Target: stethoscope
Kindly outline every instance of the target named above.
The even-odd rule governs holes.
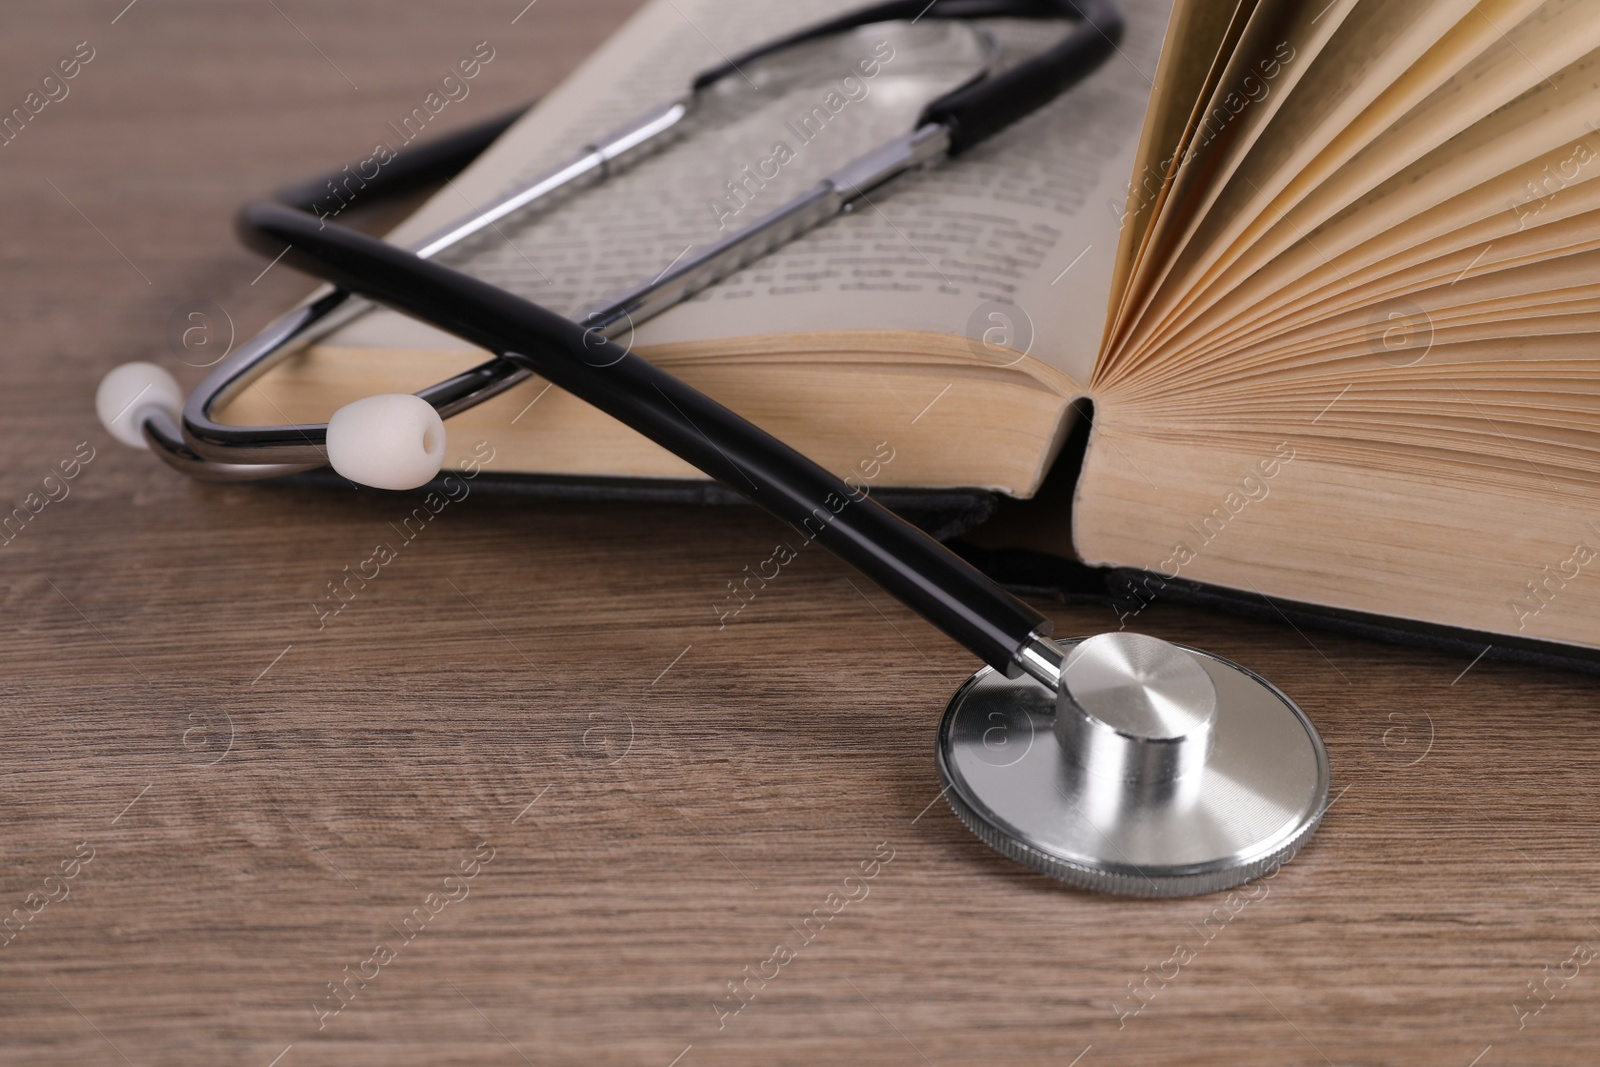
[[[960,153],[1046,103],[1092,71],[1114,48],[1123,23],[1111,0],[907,0],[876,5],[762,47],[696,79],[690,94],[593,143],[557,167],[408,249],[401,249],[284,205],[254,205],[241,214],[240,233],[252,248],[333,283],[220,363],[186,402],[173,376],[153,364],[127,364],[101,382],[96,406],[109,432],[194,477],[209,480],[268,478],[329,466],[359,484],[394,490],[416,489],[438,476],[445,454],[445,420],[537,374],[638,431],[837,554],[987,663],[951,699],[938,733],[937,765],[949,806],[976,835],[1006,856],[1076,886],[1134,896],[1176,896],[1213,892],[1267,874],[1293,857],[1319,824],[1329,793],[1329,761],[1317,731],[1289,698],[1246,668],[1209,654],[1129,631],[1053,642],[1051,621],[855,487],[616,342],[644,321],[835,215],[896,176]],[[570,320],[435,261],[433,256],[514,212],[548,204],[595,184],[681,136],[720,105],[734,78],[759,90],[805,69],[808,51],[861,43],[862,26],[909,42],[937,19],[989,44],[970,80],[928,105],[912,131],[864,155],[791,202],[679,263],[655,279]],[[231,427],[211,414],[281,360],[375,305],[385,305],[497,354],[494,359],[418,393],[366,397],[339,410],[326,425]],[[995,69],[993,42],[968,22],[981,16],[1071,20],[1077,25],[1058,45],[1007,70]],[[469,154],[506,123],[457,137],[447,153]],[[450,159],[416,154],[399,182],[445,167]]]

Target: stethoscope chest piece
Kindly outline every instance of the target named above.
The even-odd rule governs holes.
[[[1141,634],[1114,633],[1058,643],[1063,656],[1058,693],[1027,676],[1011,680],[989,667],[976,674],[953,696],[940,728],[937,761],[947,800],[961,821],[988,845],[1016,861],[1081,888],[1139,897],[1191,896],[1230,888],[1266,874],[1293,857],[1316,828],[1327,803],[1330,780],[1327,753],[1313,725],[1283,693],[1251,671],[1226,660]]]

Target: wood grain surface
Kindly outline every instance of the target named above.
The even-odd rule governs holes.
[[[497,57],[440,126],[488,115],[551,87],[632,8],[632,0],[537,0],[457,0],[450,3],[89,0],[7,5],[0,19],[0,109],[9,110],[82,40],[96,56],[0,155],[1,502],[53,498],[5,544],[0,644],[0,917],[0,1063],[275,1065],[754,1064],[1583,1064],[1600,1061],[1596,682],[1154,605],[1141,627],[1236,659],[1276,680],[1320,725],[1332,756],[1338,800],[1303,857],[1244,895],[1145,903],[1077,893],[1011,865],[969,835],[941,803],[931,752],[941,707],[975,662],[915,617],[819,551],[805,553],[723,630],[711,610],[728,580],[769,555],[780,528],[752,511],[541,506],[479,492],[449,506],[321,631],[313,607],[415,504],[383,493],[196,485],[109,440],[92,413],[94,382],[119,360],[152,357],[198,381],[166,339],[174,309],[212,300],[246,335],[309,287],[237,248],[229,221],[239,201],[360,154],[481,40]],[[1065,635],[1108,627],[1105,611],[1051,609]],[[45,477],[84,444],[94,456],[66,486]]]

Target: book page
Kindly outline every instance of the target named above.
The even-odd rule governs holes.
[[[1203,280],[1210,281],[1294,205],[1487,49],[1506,39],[1502,26],[1516,26],[1524,16],[1536,12],[1542,16],[1554,6],[1537,0],[1484,0],[1434,41],[1438,19],[1450,11],[1440,8],[1413,11],[1409,22],[1396,21],[1392,9],[1360,9],[1361,19],[1350,26],[1350,40],[1334,43],[1368,54],[1367,64],[1351,69],[1355,62],[1330,55],[1324,62],[1334,69],[1335,86],[1310,91],[1306,100],[1292,102],[1283,124],[1285,128],[1311,131],[1297,138],[1286,138],[1270,152],[1255,153],[1238,179],[1220,193],[1218,214],[1229,221],[1226,231],[1211,225],[1198,243],[1215,246]],[[1409,40],[1375,48],[1370,42],[1371,19],[1384,20],[1375,30],[1381,39],[1403,33]],[[1412,64],[1384,88],[1383,75],[1398,69],[1410,60]],[[1372,60],[1382,58],[1384,74],[1373,75]],[[1416,51],[1432,39],[1433,43],[1421,55]]]
[[[1148,233],[1175,176],[1183,147],[1187,144],[1196,121],[1199,102],[1206,98],[1215,72],[1226,58],[1223,45],[1231,26],[1239,20],[1238,7],[1206,0],[1176,0],[1170,18],[1169,37],[1184,44],[1181,48],[1163,50],[1155,77],[1158,91],[1153,92],[1135,160],[1112,281],[1113,323],[1124,301],[1128,279]]]
[[[1184,145],[1168,194],[1151,224],[1149,237],[1136,262],[1122,310],[1141,314],[1163,284],[1177,251],[1192,243],[1197,227],[1214,219],[1217,196],[1261,138],[1285,101],[1293,99],[1295,87],[1355,6],[1351,3],[1331,3],[1319,10],[1288,0],[1260,0],[1249,12],[1208,96],[1200,104],[1193,130]]]
[[[994,320],[987,312],[1015,306],[1009,341],[1082,383],[1091,374],[1105,320],[1121,212],[1172,0],[1123,0],[1129,32],[1105,65],[1062,98],[959,158],[881,190],[852,214],[833,221],[639,329],[633,342],[642,345],[760,335],[861,329],[941,333],[982,339]],[[918,79],[915,54],[896,51],[873,81],[856,76],[867,95],[840,77],[840,90],[851,102],[824,131],[805,106],[739,123],[716,158],[690,145],[577,198],[543,219],[509,219],[445,261],[567,314],[624,286],[650,279],[690,250],[747,223],[864,149],[910,129],[923,100],[895,110],[895,97]],[[416,238],[554,165],[629,118],[681,94],[696,73],[763,41],[854,7],[838,0],[753,5],[735,0],[658,0],[648,5],[558,90],[390,238],[400,243]],[[382,347],[451,347],[436,332],[382,311],[347,327],[327,343]],[[1010,62],[1051,43],[1033,22],[988,22]],[[778,166],[779,180],[751,184],[748,173],[770,174],[779,143],[795,158],[795,167]],[[877,117],[851,134],[847,121],[857,115]]]

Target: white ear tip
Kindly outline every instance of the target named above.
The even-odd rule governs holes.
[[[442,419],[430,403],[412,394],[388,394],[364,398],[339,409],[327,423],[327,454],[334,471],[359,484],[381,489],[404,490],[418,488],[433,479],[441,470],[446,450],[446,432]]]
[[[116,367],[100,381],[96,394],[96,410],[101,423],[112,436],[124,444],[141,449],[149,448],[140,431],[144,413],[153,408],[165,411],[177,417],[183,407],[183,394],[177,382],[169,372],[156,364],[145,362],[132,362]]]

